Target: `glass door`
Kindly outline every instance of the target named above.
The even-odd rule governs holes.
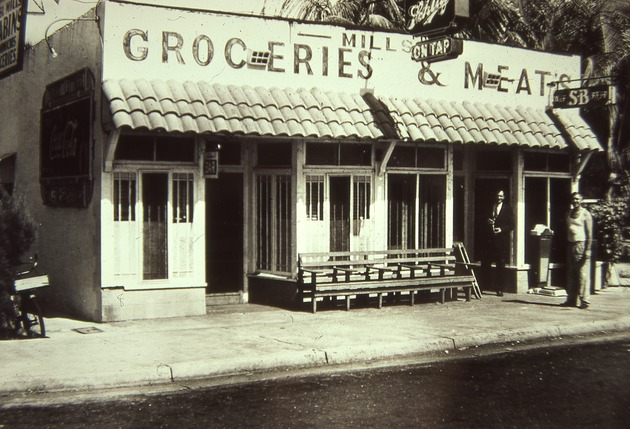
[[[143,235],[143,280],[168,279],[168,227],[167,223],[168,187],[168,173],[142,173],[142,180]]]
[[[343,176],[341,177],[330,177],[330,251],[350,251],[350,176]]]

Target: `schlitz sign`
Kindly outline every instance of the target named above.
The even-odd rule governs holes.
[[[40,176],[42,197],[45,205],[64,207],[86,207],[91,199],[92,181],[93,121],[94,79],[89,69],[84,69],[61,80],[48,85],[45,92],[41,117],[40,156]]]
[[[456,18],[467,18],[469,14],[468,11],[469,0],[405,0],[405,26],[408,33],[419,35],[438,32],[445,30],[454,25]]]

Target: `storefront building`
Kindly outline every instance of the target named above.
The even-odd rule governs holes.
[[[91,320],[103,321],[205,314],[207,303],[289,302],[294,296],[297,255],[301,252],[443,247],[462,240],[475,260],[482,251],[477,235],[496,190],[503,189],[516,214],[517,226],[512,238],[511,279],[507,291],[525,291],[529,286],[529,230],[537,223],[559,229],[569,193],[579,187],[579,174],[592,152],[602,150],[594,135],[576,110],[549,110],[553,89],[571,86],[580,76],[580,58],[464,41],[460,56],[433,64],[411,59],[416,41],[412,36],[202,11],[149,6],[119,1],[106,1],[80,21],[27,51],[23,70],[1,80],[3,113],[0,152],[14,155],[14,194],[23,195],[40,225],[38,251],[54,285],[53,303]],[[59,57],[52,59],[46,45],[53,46]]]

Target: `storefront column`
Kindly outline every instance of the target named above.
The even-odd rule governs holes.
[[[473,232],[474,224],[474,190],[474,179],[473,181],[474,164],[476,156],[471,147],[467,146],[464,151],[464,164],[465,186],[465,204],[464,208],[466,216],[465,217],[465,238],[464,242],[468,252],[474,259],[479,260],[478,255],[474,254],[476,236]]]
[[[445,210],[445,246],[450,248],[453,244],[454,224],[454,176],[453,171],[454,167],[453,160],[453,145],[449,144],[447,147],[447,174]]]
[[[512,194],[514,197],[515,209],[515,229],[513,233],[515,257],[515,269],[514,273],[516,293],[526,293],[529,287],[528,280],[528,271],[525,266],[525,242],[526,238],[525,213],[525,183],[523,174],[524,170],[524,158],[521,150],[515,150],[512,157],[514,177],[512,183]]]

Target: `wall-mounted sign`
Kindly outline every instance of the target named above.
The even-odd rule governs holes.
[[[23,65],[23,58],[25,34],[26,12],[26,0],[0,0],[0,78],[4,77],[21,70]]]
[[[409,33],[419,35],[437,32],[445,30],[454,25],[456,17],[467,18],[469,14],[469,0],[405,0],[405,25],[406,29]]]
[[[455,58],[463,53],[463,43],[461,40],[453,39],[450,37],[443,37],[436,39],[428,40],[419,42],[414,45],[411,52],[412,59],[415,61],[434,62]]]
[[[605,85],[599,85],[591,87],[585,87],[570,89],[557,89],[553,95],[553,108],[567,108],[590,107],[603,106],[607,104],[610,98],[609,90],[609,86]]]
[[[71,207],[86,207],[91,199],[92,180],[93,132],[94,78],[90,70],[86,68],[47,86],[44,97],[41,118],[40,153],[40,177],[42,198],[45,205]]]
[[[550,102],[552,88],[549,82],[559,82],[558,88],[568,88],[565,82],[580,77],[580,57],[519,49],[468,40],[463,41],[464,49],[459,57],[436,63],[411,60],[414,47],[424,39],[409,34],[360,30],[341,26],[294,22],[249,16],[240,16],[148,6],[137,2],[102,2],[105,9],[102,81],[118,80],[140,75],[144,80],[187,80],[201,82],[219,82],[223,85],[275,87],[311,88],[344,93],[358,93],[366,87],[377,88],[391,96],[408,97],[412,91],[422,91],[423,97],[451,101],[471,100],[506,105],[516,104],[544,109]],[[439,47],[425,44],[427,55],[448,50],[443,42]],[[492,79],[485,80],[485,73],[492,74]],[[420,44],[415,55],[422,55]],[[435,38],[448,36],[444,34],[430,37]],[[269,31],[259,32],[264,27]]]
[[[209,150],[204,152],[203,159],[203,170],[204,178],[218,178],[219,154],[218,150]]]

